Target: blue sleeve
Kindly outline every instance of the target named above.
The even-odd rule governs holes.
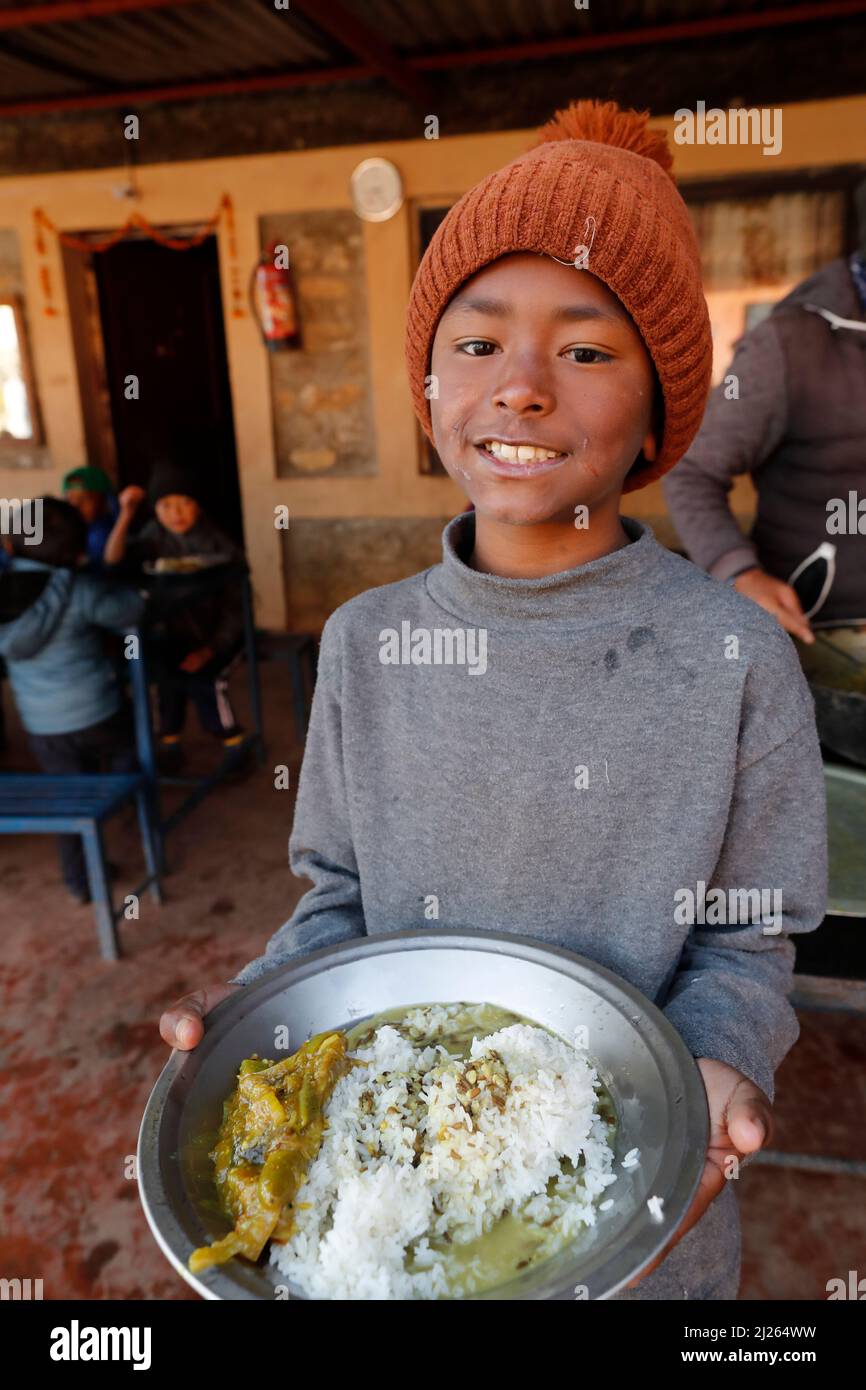
[[[87,619],[97,626],[122,634],[139,624],[145,611],[145,599],[135,590],[125,585],[120,585],[107,580],[82,575],[79,581],[83,587],[83,606]]]

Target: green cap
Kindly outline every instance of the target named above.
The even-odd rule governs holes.
[[[73,489],[81,489],[99,493],[108,494],[113,491],[113,485],[107,474],[99,466],[87,465],[72,470],[65,475],[62,482],[62,491],[65,493]]]

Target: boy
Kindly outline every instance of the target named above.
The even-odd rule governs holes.
[[[104,548],[117,519],[119,510],[110,479],[100,467],[88,465],[73,470],[65,475],[62,482],[62,491],[65,499],[80,513],[87,527],[86,549],[89,569],[97,572],[102,569]]]
[[[220,739],[227,750],[240,744],[244,736],[229,702],[227,670],[239,649],[243,633],[242,607],[237,587],[231,583],[192,595],[179,579],[162,595],[163,605],[153,649],[152,670],[157,679],[160,727],[158,750],[160,763],[167,771],[179,765],[182,756],[180,745],[188,698],[193,698],[203,730]],[[206,516],[199,502],[196,481],[184,470],[165,462],[156,467],[147,492],[156,514],[133,539],[128,539],[128,529],[144,496],[142,488],[128,487],[120,495],[120,515],[105,547],[105,565],[139,565],[144,561],[195,555],[222,556],[235,562],[244,559],[237,546]]]
[[[79,512],[65,501],[48,497],[42,499],[42,542],[27,545],[20,536],[12,537],[12,561],[0,579],[0,652],[7,664],[9,681],[35,758],[45,773],[131,772],[137,766],[132,725],[113,662],[103,647],[105,630],[122,634],[139,623],[145,602],[137,592],[79,571],[88,541],[85,523]],[[80,836],[59,836],[62,876],[72,896],[82,904],[91,901]]]
[[[360,594],[327,621],[290,845],[292,870],[313,880],[291,918],[234,981],[243,986],[292,958],[347,938],[430,923],[428,904],[437,902],[435,925],[514,931],[584,954],[627,978],[663,1009],[697,1061],[707,1092],[712,1134],[701,1188],[674,1242],[618,1299],[734,1299],[739,1281],[739,1227],[734,1185],[724,1181],[725,1157],[753,1153],[769,1139],[774,1071],[799,1034],[788,998],[794,953],[788,934],[816,928],[824,912],[826,865],[823,780],[811,699],[790,640],[767,614],[659,545],[646,526],[619,514],[619,495],[662,475],[681,456],[698,429],[710,380],[711,338],[694,232],[673,180],[665,137],[646,129],[646,116],[584,101],[559,114],[537,146],[469,191],[444,218],[417,272],[408,311],[407,360],[415,410],[446,466],[475,505],[445,526],[442,563],[414,577]],[[704,889],[781,889],[779,920],[714,920],[710,911],[682,909]],[[201,1016],[229,991],[223,986],[186,996],[162,1017],[161,1035],[176,1046],[193,1047],[202,1034]],[[485,658],[474,665],[429,663],[425,634],[465,629],[466,649]],[[396,662],[393,636],[409,629],[411,657]],[[582,257],[591,218],[596,224],[587,265]]]

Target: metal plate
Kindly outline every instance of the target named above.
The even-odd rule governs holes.
[[[706,1094],[700,1072],[681,1038],[656,1007],[625,980],[581,956],[514,935],[441,929],[383,934],[317,951],[272,973],[226,1000],[208,1016],[204,1040],[191,1053],[173,1052],[147,1103],[138,1144],[139,1191],[154,1237],[179,1274],[206,1299],[272,1299],[281,1276],[265,1257],[257,1267],[237,1259],[194,1277],[185,1265],[192,1249],[224,1233],[228,1224],[204,1205],[215,1196],[210,1162],[201,1136],[218,1128],[224,1098],[233,1090],[239,1061],[253,1053],[273,1055],[275,1026],[288,1024],[292,1051],[315,1032],[352,1025],[387,1008],[435,1002],[485,1002],[517,1012],[571,1041],[580,1025],[588,1027],[588,1052],[615,1102],[618,1122],[615,1165],[617,1182],[604,1191],[615,1206],[598,1216],[597,1224],[555,1256],[477,1299],[574,1299],[576,1285],[585,1285],[589,1299],[607,1298],[623,1286],[666,1244],[688,1209],[704,1166],[708,1134]],[[623,1171],[619,1161],[633,1147],[640,1148],[640,1166]],[[655,1194],[664,1200],[662,1221],[651,1216],[646,1201]],[[292,1298],[304,1296],[289,1285]]]
[[[825,762],[824,769],[827,798],[829,881],[828,914],[840,916],[866,917],[866,773]]]

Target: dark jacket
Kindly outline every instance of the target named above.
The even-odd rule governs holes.
[[[727,579],[756,562],[777,578],[787,580],[796,566],[824,540],[837,546],[835,582],[820,613],[821,622],[866,618],[866,569],[862,561],[863,535],[828,533],[828,501],[848,498],[849,491],[866,498],[866,307],[860,300],[847,259],[838,258],[810,277],[776,305],[765,321],[738,340],[726,377],[737,376],[739,399],[727,399],[724,381],[712,391],[699,435],[685,456],[664,481],[663,489],[674,524],[690,557],[716,578]],[[758,494],[757,517],[749,537],[744,537],[729,509],[727,495],[737,474],[750,473]],[[832,326],[837,319],[853,321],[856,326]]]
[[[167,579],[164,585],[154,588],[152,610],[157,623],[157,631],[168,637],[173,648],[192,650],[205,646],[212,647],[216,654],[227,654],[238,645],[243,635],[243,612],[240,590],[236,579],[220,586],[217,581],[212,587],[207,576],[201,585],[192,578],[178,576]],[[194,527],[182,536],[168,530],[155,519],[147,522],[140,533],[127,543],[125,567],[137,567],[160,558],[195,555],[224,556],[237,563],[244,561],[242,550],[216,525],[202,514]]]

